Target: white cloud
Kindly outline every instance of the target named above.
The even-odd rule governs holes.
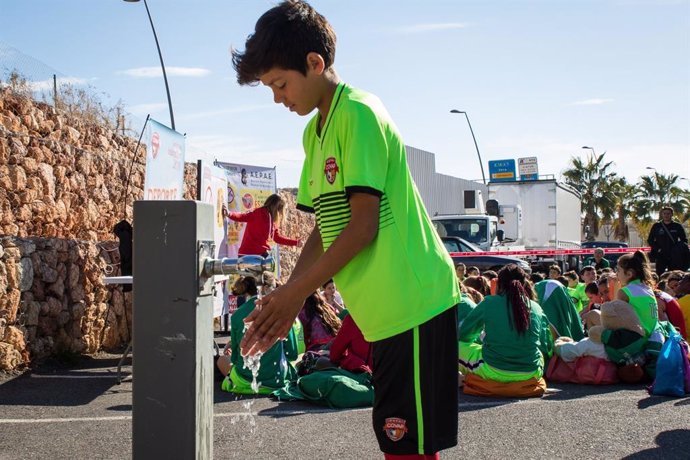
[[[38,91],[51,90],[54,83],[52,79],[47,79],[49,80],[33,81],[28,82],[29,87],[33,91]],[[80,78],[76,77],[58,77],[57,80],[57,85],[83,85],[87,84],[87,79]]]
[[[189,67],[166,67],[166,74],[169,76],[194,77],[205,77],[211,73],[210,69]],[[117,73],[137,78],[153,78],[162,77],[162,71],[160,67],[155,66],[153,67],[142,67],[123,70]]]
[[[401,27],[397,29],[399,32],[406,33],[419,33],[439,31],[448,30],[452,30],[466,28],[468,25],[468,23],[432,23],[428,24],[418,24],[409,26]]]
[[[593,99],[588,99],[572,103],[572,105],[600,105],[612,102],[615,100],[612,98],[591,98]]]

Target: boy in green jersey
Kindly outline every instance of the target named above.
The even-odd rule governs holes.
[[[244,320],[250,325],[240,347],[246,355],[269,349],[278,340],[286,336],[306,297],[333,277],[351,314],[368,342],[372,342],[375,389],[373,427],[385,457],[436,458],[440,450],[457,445],[457,311],[454,307],[460,299],[453,263],[432,225],[407,166],[405,148],[396,127],[379,98],[341,82],[333,67],[336,36],[326,19],[303,1],[288,0],[269,10],[257,22],[254,33],[247,39],[245,52],[233,51],[233,61],[240,85],[261,83],[272,90],[274,100],[301,116],[317,111],[304,130],[303,140],[305,155],[297,200],[299,209],[316,214],[316,226],[309,236],[288,282],[257,302],[257,309]],[[384,300],[377,293],[382,285],[390,287]]]

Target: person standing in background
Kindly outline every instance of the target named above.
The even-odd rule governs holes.
[[[660,212],[661,219],[652,226],[647,242],[651,248],[650,259],[656,263],[656,272],[659,276],[667,270],[688,270],[688,259],[687,236],[681,224],[673,220],[673,209],[670,207],[663,207]],[[677,243],[684,243],[685,247],[683,248]]]

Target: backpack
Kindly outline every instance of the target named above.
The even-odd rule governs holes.
[[[353,373],[340,368],[331,368],[313,372],[287,384],[284,388],[275,391],[271,394],[280,400],[302,400],[333,408],[345,408],[368,407],[373,405],[374,397],[374,390],[370,375],[366,373]]]
[[[685,396],[687,378],[686,380],[687,365],[688,358],[684,348],[681,344],[682,340],[680,334],[674,333],[664,342],[656,363],[656,374],[655,379],[649,390],[650,394],[680,397]]]
[[[559,356],[553,356],[549,362],[545,375],[546,379],[555,382],[601,385],[613,384],[618,383],[617,366],[612,362],[608,360],[591,356],[583,356],[571,362],[563,361]]]

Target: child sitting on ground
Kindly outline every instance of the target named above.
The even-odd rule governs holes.
[[[616,271],[621,287],[617,294],[617,299],[629,303],[635,311],[645,332],[645,337],[649,337],[655,329],[659,328],[658,319],[658,309],[655,295],[652,288],[653,284],[650,267],[647,256],[642,251],[637,251],[631,254],[625,254],[618,259],[617,267]]]
[[[501,269],[498,274],[497,295],[488,296],[468,314],[460,328],[459,335],[459,369],[464,374],[473,373],[485,380],[507,383],[524,381],[542,378],[545,360],[550,356],[553,342],[548,320],[541,308],[534,300],[535,294],[525,272],[515,264],[510,264]],[[482,345],[475,342],[483,329],[485,333]]]
[[[245,367],[245,363],[240,351],[240,344],[245,332],[244,318],[248,316],[254,309],[258,291],[255,278],[248,276],[239,278],[236,283],[237,287],[251,297],[231,315],[231,335],[229,345],[223,355],[218,358],[217,365],[221,373],[226,376],[221,386],[222,390],[239,394],[256,394],[251,386],[253,378],[252,371]],[[278,341],[265,353],[260,357],[260,366],[256,380],[259,386],[257,394],[270,394],[275,390],[285,386],[286,381],[296,378],[296,371],[287,358],[284,344],[290,342]],[[292,342],[296,343],[296,339],[292,336]],[[289,334],[295,335],[292,329]]]
[[[318,351],[327,348],[338,332],[342,324],[340,320],[325,300],[321,294],[315,292],[305,299],[304,305],[297,317],[303,326],[304,338],[307,351]]]
[[[367,372],[371,373],[373,368],[373,359],[371,351],[371,344],[365,340],[361,331],[354,321],[351,315],[347,315],[342,322],[342,325],[330,347],[330,361],[341,368],[353,372]]]

